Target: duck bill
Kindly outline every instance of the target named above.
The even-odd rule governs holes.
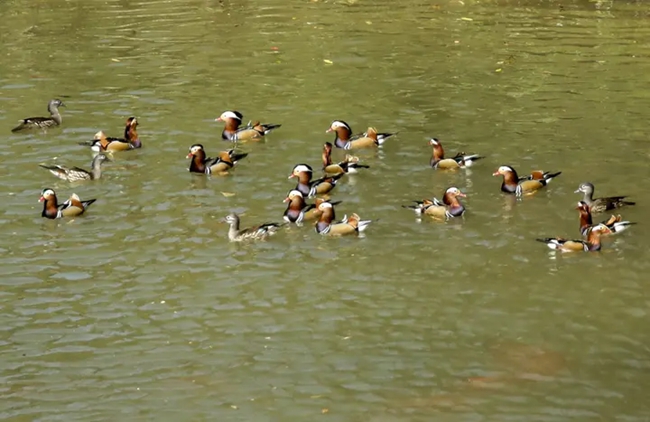
[[[193,156],[193,154],[192,153],[188,153],[186,157],[187,158],[192,158]]]
[[[583,192],[579,189],[578,189],[573,192],[575,193],[579,193]]]
[[[461,192],[457,195],[460,197],[466,198],[467,196],[467,195]]]
[[[297,176],[294,174],[290,174],[292,175],[288,176],[288,179],[291,179]]]
[[[45,200],[46,199],[42,196],[41,196],[38,201],[40,204],[40,202],[44,202]]]
[[[501,174],[497,171],[496,171],[491,175],[494,176],[500,176]]]
[[[325,133],[329,133],[334,131],[333,130],[331,127],[327,129]]]
[[[214,120],[219,122],[223,121],[225,120],[220,117],[219,117]]]
[[[283,201],[283,203],[287,203],[290,202],[290,198],[288,197],[286,197]]]

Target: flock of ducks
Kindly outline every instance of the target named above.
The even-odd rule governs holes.
[[[297,178],[297,184],[283,200],[287,204],[282,223],[269,223],[242,229],[239,216],[233,212],[221,220],[229,225],[228,237],[230,241],[265,239],[287,224],[301,224],[312,221],[318,234],[331,236],[352,235],[365,231],[372,221],[362,220],[356,212],[337,221],[334,208],[342,201],[331,201],[329,195],[342,177],[359,172],[370,167],[361,163],[358,157],[348,154],[338,163],[331,161],[333,148],[349,151],[380,147],[396,133],[379,133],[371,126],[365,133],[354,135],[350,126],[342,120],[334,120],[326,132],[335,134],[334,143],[325,142],[322,152],[322,176],[314,179],[314,169],[305,163],[295,165],[288,179]],[[601,249],[601,236],[622,232],[634,223],[622,220],[621,215],[613,215],[600,223],[594,224],[591,216],[635,203],[625,200],[625,196],[594,198],[594,184],[583,182],[575,192],[584,194],[578,205],[581,239],[549,238],[536,239],[552,249],[563,251],[597,251]],[[130,116],[126,122],[123,138],[108,137],[100,130],[91,141],[81,143],[96,153],[89,171],[78,167],[69,168],[59,165],[40,165],[58,178],[69,181],[94,180],[101,178],[102,165],[115,152],[137,149],[143,147],[137,132],[138,120]],[[189,148],[190,172],[211,175],[226,175],[249,154],[237,152],[235,148],[221,151],[214,157],[209,157],[202,144],[194,144]],[[502,177],[501,191],[519,198],[536,192],[545,187],[562,172],[535,171],[521,177],[512,166],[502,165],[492,175]],[[442,199],[428,198],[403,207],[413,210],[417,215],[445,221],[464,216],[465,208],[459,199],[467,196],[453,185],[444,191]],[[257,121],[243,125],[243,115],[236,111],[225,111],[216,120],[224,123],[221,139],[235,143],[262,140],[268,133],[282,126],[278,124],[262,124]],[[44,202],[42,216],[51,219],[80,216],[96,199],[82,201],[75,193],[61,205],[53,189],[47,188],[42,190],[39,201]],[[441,141],[433,137],[429,142],[432,148],[431,167],[438,170],[451,171],[471,166],[483,156],[461,152],[447,159]],[[48,102],[49,117],[33,117],[24,119],[11,132],[19,132],[35,129],[45,130],[63,124],[58,108],[65,105],[58,98]],[[313,204],[306,201],[310,198],[314,198]]]

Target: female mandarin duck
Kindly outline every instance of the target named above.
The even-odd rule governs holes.
[[[307,204],[302,193],[297,190],[291,190],[283,202],[288,204],[287,208],[285,211],[283,218],[286,222],[300,224],[304,221],[314,220],[319,218],[322,212],[318,207],[322,203],[326,200],[317,197],[314,204]],[[341,201],[334,202],[330,202],[333,206],[341,203]]]
[[[498,168],[496,172],[493,173],[493,176],[503,176],[503,181],[500,190],[506,193],[513,194],[519,197],[525,194],[531,194],[546,186],[554,178],[561,174],[561,172],[552,173],[548,172],[536,171],[525,177],[519,177],[516,171],[510,166],[505,165]]]
[[[600,251],[601,245],[602,226],[599,225],[590,230],[586,240],[569,240],[562,238],[540,238],[535,240],[546,244],[550,249],[557,250],[564,252],[584,251],[587,252]]]
[[[249,154],[245,153],[236,154],[234,149],[232,150],[220,152],[217,158],[207,158],[204,148],[201,144],[194,144],[189,149],[187,157],[192,159],[189,169],[189,171],[194,173],[217,174],[224,175],[236,165],[238,161],[246,157]]]
[[[103,131],[97,132],[92,141],[81,143],[81,145],[86,145],[90,144],[92,150],[96,152],[113,151],[124,151],[134,149],[141,148],[142,144],[137,133],[138,120],[134,117],[129,117],[127,120],[124,133],[124,138],[107,137]]]
[[[339,222],[332,222],[335,218],[334,209],[332,203],[325,201],[318,206],[318,209],[322,212],[317,223],[315,225],[316,232],[322,235],[337,236],[356,234],[364,231],[373,220],[361,220],[359,216],[355,213]]]
[[[43,210],[41,216],[50,219],[54,219],[66,217],[74,217],[83,214],[90,205],[96,201],[96,199],[92,199],[84,201],[80,200],[79,196],[73,193],[69,199],[62,204],[58,204],[57,198],[54,190],[47,188],[42,191],[39,201],[44,203]]]
[[[336,164],[333,164],[331,157],[333,146],[330,142],[325,142],[323,149],[322,157],[323,163],[323,169],[326,174],[334,175],[342,173],[354,174],[357,173],[359,168],[371,168],[367,165],[359,164],[359,158],[349,155],[345,155],[345,160]]]
[[[600,213],[622,207],[626,205],[635,205],[635,202],[623,201],[627,196],[617,196],[611,197],[593,198],[594,190],[595,190],[594,185],[588,182],[586,182],[581,184],[575,193],[583,193],[584,195],[583,201],[587,203],[592,213]]]
[[[235,141],[258,140],[262,138],[273,130],[282,126],[279,124],[262,124],[258,121],[248,124],[244,127],[239,128],[242,123],[243,115],[237,111],[225,111],[214,121],[225,121],[225,126],[222,132],[222,139],[228,141]]]
[[[32,129],[45,129],[61,125],[62,121],[62,118],[59,112],[58,108],[65,105],[60,99],[51,99],[48,104],[48,112],[50,113],[50,117],[30,117],[21,120],[19,125],[11,130],[14,132]]]
[[[351,127],[345,122],[341,120],[334,120],[331,124],[326,133],[335,132],[336,136],[334,144],[337,148],[348,150],[381,146],[389,138],[397,133],[377,133],[376,129],[372,128],[368,128],[367,132],[363,134],[353,136]]]
[[[240,229],[240,219],[238,215],[234,213],[231,213],[221,220],[230,225],[228,237],[231,242],[237,242],[247,240],[263,240],[270,236],[274,235],[276,231],[283,225],[275,223],[266,223],[258,226],[242,229]]]
[[[580,233],[584,236],[588,236],[589,232],[596,227],[599,227],[602,235],[607,235],[619,233],[625,230],[635,223],[628,221],[622,221],[622,217],[619,215],[613,215],[608,219],[594,226],[589,206],[586,202],[580,201],[576,208],[580,214]]]
[[[91,165],[91,172],[78,167],[73,167],[69,168],[58,165],[52,165],[50,166],[41,164],[40,166],[50,171],[55,176],[63,180],[69,181],[71,182],[83,180],[98,180],[101,176],[101,166],[106,161],[110,161],[106,155],[102,154],[98,154],[93,159]]]
[[[402,206],[405,208],[413,209],[418,216],[424,215],[428,215],[436,219],[445,220],[463,216],[465,212],[465,208],[458,198],[467,196],[455,187],[451,187],[446,190],[442,201],[435,198],[432,200],[426,199],[422,201],[414,201],[417,205]]]
[[[430,162],[431,167],[444,170],[451,169],[457,169],[463,167],[469,167],[477,160],[484,158],[476,154],[467,155],[463,152],[459,152],[452,158],[444,158],[444,150],[440,142],[437,138],[431,138],[429,143],[433,148],[432,156]]]
[[[298,177],[298,184],[295,189],[301,192],[304,196],[311,197],[328,193],[335,188],[337,181],[346,173],[341,173],[334,176],[326,176],[316,180],[312,181],[313,170],[309,165],[303,164],[297,164],[294,168],[291,174],[288,178],[290,179],[294,177]]]

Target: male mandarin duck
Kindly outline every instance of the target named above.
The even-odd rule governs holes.
[[[444,170],[451,169],[457,169],[463,167],[469,167],[477,160],[484,158],[477,154],[472,154],[468,155],[463,152],[459,152],[452,158],[444,158],[444,150],[440,142],[437,138],[430,138],[429,144],[433,147],[432,156],[430,162],[431,167]]]
[[[424,215],[428,215],[436,219],[445,220],[463,216],[465,212],[465,208],[458,198],[461,197],[466,197],[466,194],[462,193],[457,187],[451,187],[446,190],[442,202],[434,197],[433,200],[427,199],[420,201],[414,201],[416,205],[403,206],[404,208],[413,209],[418,216]]]
[[[583,193],[584,195],[583,201],[588,204],[591,213],[600,213],[622,207],[626,205],[635,205],[635,202],[625,201],[626,196],[617,196],[611,197],[593,198],[594,191],[595,189],[593,183],[586,182],[581,184],[575,193]]]
[[[332,203],[325,201],[318,206],[318,209],[322,212],[315,226],[316,232],[322,235],[337,236],[357,234],[366,230],[366,229],[373,220],[361,220],[359,216],[355,213],[339,222],[332,222],[335,218],[334,209]]]
[[[319,218],[322,212],[318,207],[322,203],[326,200],[317,197],[314,204],[307,204],[302,193],[297,190],[291,190],[283,202],[288,204],[283,217],[284,220],[289,223],[295,223],[300,224],[304,221],[314,220]],[[333,205],[339,204],[343,201],[337,201],[330,203]]]
[[[237,242],[247,240],[263,240],[270,236],[274,235],[276,232],[282,225],[277,223],[266,223],[258,226],[242,229],[240,229],[240,219],[238,215],[234,213],[232,213],[220,220],[227,223],[230,225],[228,235],[228,237],[231,242]]]
[[[50,117],[30,117],[21,120],[19,125],[11,130],[14,132],[18,132],[31,129],[45,129],[61,125],[62,121],[62,118],[59,112],[58,108],[66,105],[59,99],[51,99],[48,104],[48,112],[50,113]]]
[[[551,173],[549,172],[536,171],[527,176],[519,177],[516,171],[511,166],[503,165],[497,169],[497,171],[493,173],[493,176],[503,176],[503,181],[500,190],[506,193],[513,194],[519,197],[525,194],[531,194],[546,186],[549,182],[562,173],[562,172]]]
[[[189,149],[187,157],[192,159],[190,164],[189,171],[194,173],[217,174],[225,174],[236,165],[238,161],[244,158],[249,154],[245,153],[236,153],[235,150],[223,151],[219,153],[217,158],[207,158],[204,148],[201,144],[194,144]]]
[[[599,225],[590,230],[586,240],[569,240],[562,238],[539,238],[535,240],[546,244],[550,249],[557,250],[564,252],[569,252],[582,251],[589,252],[600,251],[601,245],[602,226]]]
[[[332,164],[331,156],[333,145],[329,142],[325,142],[323,149],[322,157],[323,163],[323,169],[326,174],[337,175],[335,174],[345,173],[352,174],[357,173],[359,168],[371,168],[367,165],[359,164],[359,158],[351,155],[346,155],[345,160],[336,164]]]
[[[41,216],[50,219],[54,219],[66,217],[74,217],[83,214],[90,205],[97,200],[93,199],[82,201],[74,192],[69,199],[62,204],[58,204],[57,198],[54,190],[47,188],[42,191],[39,201],[44,203],[43,210]]]
[[[63,180],[69,181],[71,182],[83,180],[98,180],[101,176],[101,166],[106,161],[110,161],[105,154],[97,154],[93,159],[91,165],[91,171],[88,171],[82,168],[76,167],[67,168],[59,165],[46,165],[40,164],[40,166],[50,171],[55,176]]]
[[[576,208],[580,214],[580,233],[584,236],[588,236],[589,232],[595,228],[593,227],[600,227],[601,235],[607,235],[619,233],[625,230],[635,223],[628,221],[623,221],[621,215],[613,215],[608,219],[594,226],[589,206],[585,201],[580,201]]]
[[[295,189],[301,192],[304,196],[311,197],[328,193],[335,188],[337,181],[346,173],[341,173],[334,176],[326,176],[316,180],[311,180],[313,174],[313,170],[309,165],[303,164],[297,164],[294,168],[291,174],[288,178],[290,179],[294,177],[298,177],[298,183]]]
[[[279,124],[262,124],[258,121],[251,123],[249,122],[246,126],[239,128],[242,123],[243,115],[237,111],[225,111],[217,118],[214,120],[224,122],[225,126],[222,132],[222,139],[228,141],[235,141],[258,140],[262,138],[273,130],[282,126]]]
[[[336,136],[334,144],[337,148],[348,150],[381,146],[389,138],[397,133],[377,133],[376,129],[371,127],[363,134],[353,136],[351,127],[345,122],[341,120],[334,120],[331,124],[326,133],[335,132]]]
[[[92,150],[96,152],[113,151],[124,151],[134,149],[141,148],[142,144],[139,138],[137,131],[138,122],[135,117],[129,117],[126,122],[124,133],[124,138],[107,137],[103,131],[97,132],[92,140],[90,141],[80,143],[80,145],[90,145]]]

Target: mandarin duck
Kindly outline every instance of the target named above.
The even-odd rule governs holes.
[[[62,204],[58,204],[56,195],[53,189],[47,188],[41,192],[41,195],[38,202],[44,202],[42,216],[50,219],[54,219],[66,217],[74,217],[83,214],[90,205],[97,200],[93,199],[82,201],[79,196],[73,193],[69,199]]]
[[[40,166],[50,171],[55,176],[63,180],[69,181],[71,182],[83,180],[98,180],[101,176],[101,166],[106,161],[110,161],[108,157],[104,154],[97,154],[93,159],[91,163],[91,171],[88,171],[82,168],[76,167],[72,167],[70,168],[59,165],[46,165],[40,164]]]
[[[234,149],[227,151],[221,151],[216,158],[207,158],[204,148],[201,144],[194,144],[189,149],[187,157],[192,159],[190,164],[189,171],[194,173],[217,174],[225,174],[236,165],[238,161],[244,158],[249,154],[245,153],[236,153]]]
[[[444,170],[453,169],[457,169],[463,167],[469,167],[477,160],[484,158],[477,154],[472,154],[468,155],[463,152],[459,152],[452,158],[444,158],[444,150],[440,142],[437,138],[431,138],[429,143],[433,148],[432,156],[430,162],[431,167]]]
[[[426,199],[422,201],[414,201],[417,205],[403,205],[404,208],[413,209],[418,216],[427,215],[440,220],[447,220],[449,219],[463,216],[465,212],[465,208],[458,198],[461,197],[466,197],[466,194],[462,193],[457,187],[451,187],[446,190],[442,201],[435,198],[431,199]]]
[[[550,249],[557,250],[564,252],[584,251],[587,252],[600,251],[601,247],[601,238],[603,226],[598,225],[594,227],[589,232],[586,240],[569,240],[562,238],[539,238],[535,240],[546,244]]]
[[[266,223],[258,226],[242,229],[240,229],[240,219],[238,215],[233,212],[222,219],[221,221],[229,224],[230,225],[228,233],[228,237],[231,242],[237,242],[247,240],[263,240],[270,236],[274,235],[276,232],[283,224],[273,223]]]
[[[339,222],[332,222],[335,218],[334,209],[332,203],[324,201],[317,207],[322,212],[315,226],[316,233],[323,235],[338,236],[362,233],[368,227],[372,220],[361,220],[359,216],[355,213]]]
[[[513,194],[519,197],[526,194],[531,194],[546,186],[549,182],[562,173],[562,172],[551,173],[549,172],[536,171],[525,177],[519,177],[516,171],[511,166],[503,165],[497,169],[497,171],[493,173],[493,176],[503,176],[503,181],[500,190],[506,193]]]
[[[219,117],[214,120],[225,122],[224,130],[222,132],[222,140],[237,142],[235,141],[258,140],[262,138],[273,130],[282,126],[279,124],[262,124],[258,121],[251,123],[249,122],[246,126],[239,128],[242,123],[243,115],[237,111],[224,111]]]
[[[626,205],[635,205],[635,202],[625,201],[626,196],[603,197],[599,198],[592,198],[595,190],[593,183],[586,182],[581,184],[575,193],[584,193],[583,201],[588,204],[591,213],[600,213],[622,207]]]
[[[313,174],[313,170],[309,165],[303,164],[297,164],[294,168],[291,174],[288,178],[290,179],[296,177],[298,178],[298,183],[295,189],[301,192],[304,196],[311,197],[328,193],[335,188],[337,181],[346,173],[342,173],[332,176],[326,176],[316,180],[311,180]]]
[[[48,112],[50,113],[50,117],[30,117],[21,120],[19,125],[12,129],[12,132],[18,132],[31,129],[45,129],[61,125],[62,121],[62,118],[59,112],[58,108],[66,105],[59,99],[51,99],[48,104]]]
[[[325,200],[321,198],[316,198],[314,204],[307,204],[302,193],[297,190],[291,190],[283,202],[288,204],[283,217],[284,221],[291,223],[301,224],[304,221],[314,220],[319,218],[322,213],[322,211],[318,208],[320,204],[324,202]],[[332,205],[338,205],[343,201],[337,201],[335,202],[331,202]]]
[[[346,155],[344,161],[334,164],[331,159],[331,155],[333,146],[330,142],[325,142],[323,149],[322,157],[323,163],[323,169],[326,174],[334,175],[342,173],[353,174],[357,173],[359,168],[371,168],[367,165],[359,164],[359,158],[351,155]]]
[[[580,233],[584,236],[588,236],[589,232],[595,227],[599,226],[602,235],[607,235],[619,233],[625,230],[635,223],[628,221],[623,221],[621,215],[613,215],[608,219],[594,226],[589,206],[585,201],[580,201],[576,208],[580,214]]]
[[[334,120],[331,124],[326,133],[335,132],[336,136],[334,144],[337,148],[348,150],[381,146],[388,138],[395,135],[397,133],[378,133],[375,128],[369,127],[366,133],[358,135],[352,135],[352,129],[347,123],[341,120]]]

